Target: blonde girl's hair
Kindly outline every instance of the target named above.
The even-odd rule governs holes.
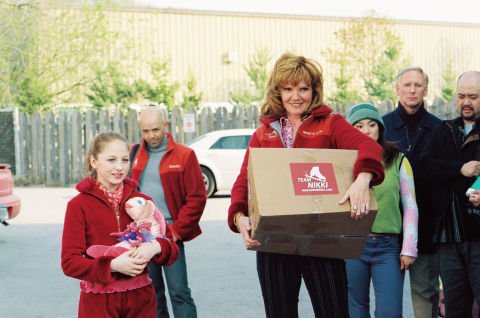
[[[129,145],[127,139],[121,134],[114,132],[109,131],[107,132],[103,132],[96,135],[90,143],[88,151],[86,155],[86,160],[85,164],[86,172],[87,176],[91,176],[96,177],[96,170],[91,166],[90,159],[92,156],[96,159],[98,159],[98,154],[102,152],[106,144],[111,142],[117,140],[125,142],[125,146],[129,151]]]
[[[282,103],[280,92],[281,88],[286,85],[296,85],[302,81],[311,85],[313,91],[312,102],[302,116],[306,117],[315,109],[323,105],[323,76],[321,66],[314,60],[290,53],[284,53],[276,62],[267,83],[267,90],[264,102],[261,107],[261,117],[268,117],[278,118],[286,116],[286,110]]]

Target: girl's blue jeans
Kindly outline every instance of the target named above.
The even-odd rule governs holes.
[[[379,318],[402,317],[402,305],[404,273],[400,268],[400,239],[399,235],[384,235],[380,236],[370,236],[367,240],[361,255],[359,259],[352,259],[346,260],[346,264],[348,283],[348,298],[350,318],[361,318],[370,317],[370,281],[372,281],[375,295],[375,317]]]

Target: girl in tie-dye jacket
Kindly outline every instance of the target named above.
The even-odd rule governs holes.
[[[384,148],[383,161],[385,168],[385,179],[380,185],[373,187],[378,206],[378,211],[371,232],[359,259],[346,261],[349,295],[349,310],[351,318],[369,316],[370,309],[369,293],[370,279],[374,287],[376,301],[375,316],[380,317],[402,317],[403,278],[404,272],[415,260],[417,256],[418,212],[415,196],[413,173],[409,162],[402,152],[384,140],[385,127],[377,108],[373,105],[364,103],[353,106],[348,115],[347,120],[356,128],[378,142]]]

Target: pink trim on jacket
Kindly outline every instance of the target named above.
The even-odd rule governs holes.
[[[102,294],[107,293],[122,292],[135,289],[144,287],[152,283],[152,281],[146,273],[144,273],[134,277],[129,277],[125,279],[119,279],[105,284],[96,282],[85,281],[81,281],[80,286],[81,291],[87,293],[93,293]]]

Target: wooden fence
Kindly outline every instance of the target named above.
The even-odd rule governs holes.
[[[98,133],[104,131],[115,131],[123,134],[132,143],[139,143],[141,135],[138,123],[138,113],[134,110],[123,112],[119,110],[104,110],[97,112],[93,110],[83,111],[73,110],[51,111],[43,114],[37,113],[30,115],[18,111],[15,116],[16,138],[15,146],[16,162],[16,185],[25,185],[70,186],[84,177],[85,173],[85,153],[92,138]],[[173,136],[177,142],[187,143],[199,135],[215,130],[235,128],[256,128],[259,124],[258,120],[259,112],[258,108],[254,106],[243,108],[235,106],[230,113],[224,106],[213,111],[209,108],[205,108],[198,112],[191,110],[183,111],[179,108],[174,108],[172,112],[166,115],[169,122],[168,130]],[[455,114],[455,107],[452,102],[446,103],[441,99],[436,99],[428,108],[431,112],[444,119],[452,118]],[[393,104],[389,101],[384,101],[378,106],[382,114],[393,109]],[[343,115],[350,105],[343,107],[333,104],[332,108],[337,112]]]
[[[72,110],[52,111],[41,114],[35,113],[31,115],[21,112],[16,113],[16,172],[15,177],[17,185],[42,184],[49,186],[68,186],[77,182],[85,175],[85,154],[92,139],[97,133],[104,131],[115,131],[124,135],[132,143],[139,143],[141,135],[138,123],[138,112],[134,110],[125,111],[115,110],[89,111]],[[179,108],[174,108],[170,114],[165,114],[169,124],[168,130],[179,143],[186,143],[205,133],[216,130],[235,128],[254,128],[258,126],[258,107],[251,106],[247,108],[235,107],[229,113],[225,107],[220,107],[214,111],[210,108],[205,108],[198,112],[191,110],[183,111]]]

